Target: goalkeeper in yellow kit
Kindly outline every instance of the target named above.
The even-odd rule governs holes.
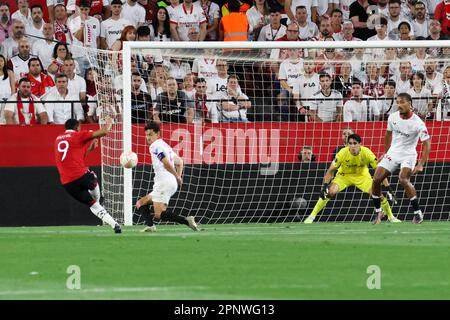
[[[304,221],[305,224],[311,224],[317,215],[336,194],[348,187],[353,186],[370,195],[371,194],[372,180],[368,167],[376,168],[377,164],[377,159],[373,152],[368,148],[361,145],[361,137],[356,134],[350,134],[347,139],[347,146],[339,151],[327,171],[324,178],[324,183],[321,189],[321,194],[311,214]],[[390,222],[400,222],[402,221],[393,216],[391,208],[387,199],[384,196],[380,205]],[[395,199],[386,179],[385,179],[384,184],[389,197],[395,201]],[[336,178],[332,178],[337,170]]]

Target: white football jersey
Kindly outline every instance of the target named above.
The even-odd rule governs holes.
[[[193,60],[192,73],[198,77],[199,78],[203,78],[206,80],[212,78],[217,77],[217,71],[216,64],[217,60],[215,59],[209,59],[202,57],[200,57]]]
[[[167,179],[170,175],[170,177],[175,178],[172,173],[166,170],[162,161],[162,155],[169,160],[170,164],[174,166],[175,159],[175,154],[171,147],[163,140],[160,138],[152,143],[149,148],[149,150],[151,155],[153,168],[155,173],[155,180]]]
[[[415,114],[408,119],[402,119],[398,111],[389,116],[388,121],[388,126],[387,130],[392,132],[392,140],[391,145],[388,151],[389,155],[398,155],[400,156],[413,155],[417,156],[416,146],[417,145],[419,137],[422,142],[426,140],[430,139],[425,123]]]
[[[297,93],[300,94],[300,98],[303,99],[312,98],[314,94],[320,90],[320,84],[319,75],[316,73],[310,77],[308,77],[305,75],[301,75],[299,79],[293,87],[293,94]],[[313,100],[300,100],[303,106],[310,106]]]
[[[286,80],[288,85],[292,88],[299,80],[300,77],[303,72],[304,68],[303,67],[303,62],[304,61],[300,60],[296,62],[288,60],[284,60],[280,65],[279,70],[279,74],[278,76],[279,80]]]
[[[320,91],[314,94],[313,97],[315,100],[310,105],[310,110],[314,110],[317,112],[317,116],[324,122],[331,122],[336,121],[336,117],[338,113],[342,111],[343,103],[343,97],[341,93],[335,90],[332,90],[329,96],[325,96],[322,91]],[[324,100],[329,99],[331,100]]]

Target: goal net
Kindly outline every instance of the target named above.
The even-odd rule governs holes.
[[[171,200],[169,206],[182,215],[194,215],[200,223],[300,222],[311,212],[318,198],[324,175],[337,150],[344,145],[345,137],[353,131],[362,137],[362,145],[369,147],[378,157],[383,154],[387,117],[397,110],[395,97],[403,91],[412,95],[414,111],[425,121],[432,139],[432,151],[424,172],[412,178],[426,220],[448,220],[450,209],[450,90],[450,41],[409,41],[405,42],[347,42],[203,43],[125,42],[123,52],[89,51],[91,65],[95,70],[99,118],[109,115],[117,119],[113,132],[102,140],[102,183],[106,208],[118,219],[126,224],[142,223],[142,217],[134,212],[135,201],[152,190],[153,170],[144,131],[145,122],[151,120],[161,121],[162,137],[183,158],[185,165],[183,186]],[[373,217],[373,208],[369,196],[350,186],[334,198],[317,217],[317,221],[370,221]],[[412,220],[412,208],[399,182],[398,171],[389,179],[398,201],[393,206],[393,214],[403,220]],[[139,156],[139,165],[131,170],[121,168],[118,159],[123,150],[134,150]],[[420,159],[422,147],[419,140],[418,151]]]

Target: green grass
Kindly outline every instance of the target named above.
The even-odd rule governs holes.
[[[384,224],[376,226],[366,223],[317,223],[312,225],[282,224],[205,225],[202,232],[195,233],[183,226],[159,226],[156,234],[141,234],[138,227],[125,228],[123,234],[115,235],[108,227],[62,227],[0,228],[0,299],[450,299],[450,222],[437,222],[415,225],[405,222],[399,225]],[[81,290],[66,289],[67,269],[72,264],[81,268]],[[369,275],[366,270],[372,264],[381,268],[381,290],[369,290],[366,285]]]

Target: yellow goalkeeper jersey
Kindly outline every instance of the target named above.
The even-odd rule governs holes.
[[[365,175],[369,174],[368,166],[370,165],[372,168],[376,168],[377,164],[377,159],[373,152],[367,147],[361,146],[360,152],[357,156],[352,155],[348,147],[343,148],[337,153],[335,158],[333,162],[334,166],[338,168],[338,174],[344,175],[348,174],[357,175]]]

